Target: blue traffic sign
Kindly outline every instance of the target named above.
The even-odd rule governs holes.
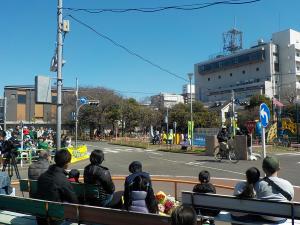
[[[264,103],[263,102],[260,106],[260,118],[261,124],[263,127],[267,127],[270,120],[270,110],[266,104]]]
[[[79,100],[81,104],[87,104],[88,101],[86,97],[81,97]]]

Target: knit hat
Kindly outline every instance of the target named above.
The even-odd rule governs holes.
[[[273,174],[274,173],[280,169],[279,166],[279,160],[276,158],[275,157],[267,156],[263,161],[262,166],[263,170],[267,173]]]

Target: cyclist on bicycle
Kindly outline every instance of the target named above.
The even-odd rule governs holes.
[[[220,146],[220,151],[226,150],[229,149],[228,143],[229,135],[228,130],[227,132],[227,127],[223,125],[221,130],[219,132],[217,136],[218,141]]]

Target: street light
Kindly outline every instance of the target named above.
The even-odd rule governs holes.
[[[190,112],[191,128],[191,151],[193,148],[193,121],[192,123],[193,119],[192,106],[192,83],[193,73],[188,73],[188,77],[190,82]]]

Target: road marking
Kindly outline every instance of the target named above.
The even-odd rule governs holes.
[[[188,162],[184,164],[188,165],[197,166],[204,164],[206,162]]]
[[[300,152],[296,152],[298,153],[278,153],[275,155],[280,156],[285,156],[283,155],[292,156],[296,156],[300,155]]]
[[[163,155],[163,154],[155,152],[149,152],[149,154],[159,155]]]
[[[104,152],[115,153],[119,153],[119,151],[111,150],[104,150]]]
[[[226,172],[237,174],[241,175],[245,175],[246,174],[234,171],[223,169],[213,167],[201,165],[199,163],[198,167],[201,167],[209,169],[221,171]],[[171,162],[176,163],[181,163],[186,164],[186,162],[182,161],[178,161],[170,160],[162,158],[152,157],[148,157],[150,158],[162,160]]]

